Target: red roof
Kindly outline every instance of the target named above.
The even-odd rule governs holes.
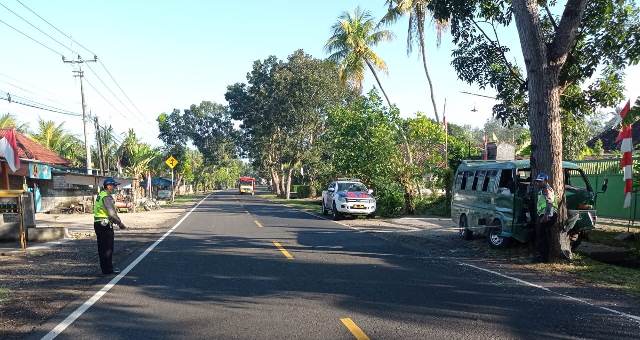
[[[15,135],[18,148],[18,154],[21,159],[34,160],[44,163],[55,165],[68,165],[70,162],[53,151],[45,147],[26,136],[16,131]],[[3,138],[8,129],[0,129],[0,138]]]

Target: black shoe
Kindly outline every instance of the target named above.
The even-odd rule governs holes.
[[[118,269],[113,270],[108,272],[103,272],[104,275],[116,275],[120,273],[121,271]]]

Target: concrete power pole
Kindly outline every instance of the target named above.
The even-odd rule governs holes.
[[[77,60],[66,60],[65,57],[61,57],[64,63],[78,64],[78,70],[73,71],[75,77],[80,78],[80,87],[82,107],[83,131],[84,135],[84,139],[86,158],[86,168],[87,174],[91,174],[91,157],[90,146],[88,142],[87,132],[87,128],[88,120],[86,113],[86,106],[82,79],[84,75],[81,65],[87,62],[97,62],[97,56],[94,56],[94,59],[90,60],[85,60],[78,56]]]

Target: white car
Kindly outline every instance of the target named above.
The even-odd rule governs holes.
[[[340,179],[329,184],[326,190],[322,194],[322,209],[324,216],[331,212],[334,220],[339,220],[345,215],[362,215],[372,217],[375,215],[376,207],[376,199],[372,196],[373,190],[368,189],[364,184],[354,179]]]

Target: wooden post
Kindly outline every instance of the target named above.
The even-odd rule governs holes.
[[[8,164],[5,162],[1,162],[1,169],[2,173],[1,182],[1,188],[4,190],[9,190],[10,188],[9,175],[9,171]]]
[[[26,234],[24,226],[24,215],[23,217],[24,212],[22,206],[22,197],[21,195],[17,197],[17,210],[19,218],[19,233],[20,245],[23,250],[26,250],[27,244]]]

